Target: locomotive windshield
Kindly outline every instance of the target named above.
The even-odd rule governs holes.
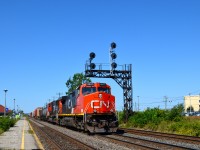
[[[85,95],[96,92],[96,87],[83,87],[82,90],[82,94]]]
[[[107,92],[105,93],[111,94],[111,92],[109,88],[103,87],[98,87],[98,91],[103,92]]]

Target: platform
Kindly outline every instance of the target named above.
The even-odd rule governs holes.
[[[30,150],[31,149],[43,149],[42,144],[41,144],[29,123],[25,118],[18,120],[14,127],[12,127],[7,131],[1,134],[0,137],[0,149],[20,149]]]

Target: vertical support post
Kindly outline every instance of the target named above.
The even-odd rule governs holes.
[[[167,109],[167,103],[168,97],[166,96],[164,96],[165,108],[166,111]]]
[[[137,96],[138,98],[138,113],[139,111],[139,96]]]
[[[13,99],[14,101],[14,115],[15,113],[15,99]]]
[[[5,94],[5,102],[4,113],[4,117],[6,117],[6,94],[8,90],[6,89],[4,90]]]

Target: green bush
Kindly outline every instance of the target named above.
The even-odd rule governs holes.
[[[142,112],[138,112],[134,114],[134,115],[129,118],[129,124],[132,124],[133,127],[137,127],[141,128],[145,127],[149,127],[153,129],[156,129],[161,122],[166,121],[180,121],[182,118],[181,114],[183,111],[183,105],[179,104],[181,105],[177,105],[174,107],[169,111],[162,110],[158,108],[148,109]]]
[[[142,112],[140,112],[136,113],[133,117],[132,115],[129,119],[130,125],[131,123],[133,127],[137,127],[142,128],[146,125],[148,121],[146,117],[144,116]]]
[[[142,112],[137,112],[133,115],[129,117],[128,121],[125,125],[125,123],[121,121],[120,123],[123,123],[123,127],[132,127],[145,129],[163,132],[173,133],[186,135],[195,136],[199,136],[200,138],[200,119],[197,118],[187,117],[182,116],[183,108],[184,108],[182,104],[179,104],[175,106],[170,110],[162,110],[158,108],[148,109]],[[124,113],[122,112],[121,116],[118,118],[121,119],[124,117]]]
[[[0,121],[0,127],[3,131],[7,131],[10,127],[9,119],[7,118],[1,118]]]
[[[166,112],[163,110],[161,110],[157,108],[152,108],[154,109],[147,109],[146,111],[142,112],[138,112],[129,118],[129,123],[132,124],[133,127],[137,127],[141,128],[145,127],[149,127],[153,129],[157,128],[158,125],[164,120],[165,120],[166,116]]]
[[[184,110],[184,106],[181,104],[179,104],[175,106],[168,112],[167,117],[166,119],[170,121],[174,121],[177,122],[182,120],[183,116],[182,117],[182,113]]]
[[[125,120],[125,113],[123,111],[119,111],[117,112],[119,124],[123,124]]]
[[[12,118],[11,120],[10,118],[10,127],[14,127],[14,126],[17,121],[17,120]]]
[[[4,132],[0,127],[0,134],[2,134]]]
[[[4,131],[7,131],[9,128],[14,126],[16,122],[16,120],[15,119],[11,119],[8,117],[1,117],[0,120],[0,129]]]

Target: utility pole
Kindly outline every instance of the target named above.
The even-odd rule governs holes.
[[[14,101],[14,115],[15,113],[15,99],[13,99]]]
[[[138,113],[139,111],[139,96],[137,96],[138,98]]]
[[[137,111],[137,106],[135,101],[135,111]]]
[[[165,101],[164,99],[165,105],[165,110],[167,110],[167,102],[168,98],[169,97],[165,96],[164,97]]]
[[[171,107],[172,100],[167,101],[169,102],[170,108],[171,110],[172,106]]]

